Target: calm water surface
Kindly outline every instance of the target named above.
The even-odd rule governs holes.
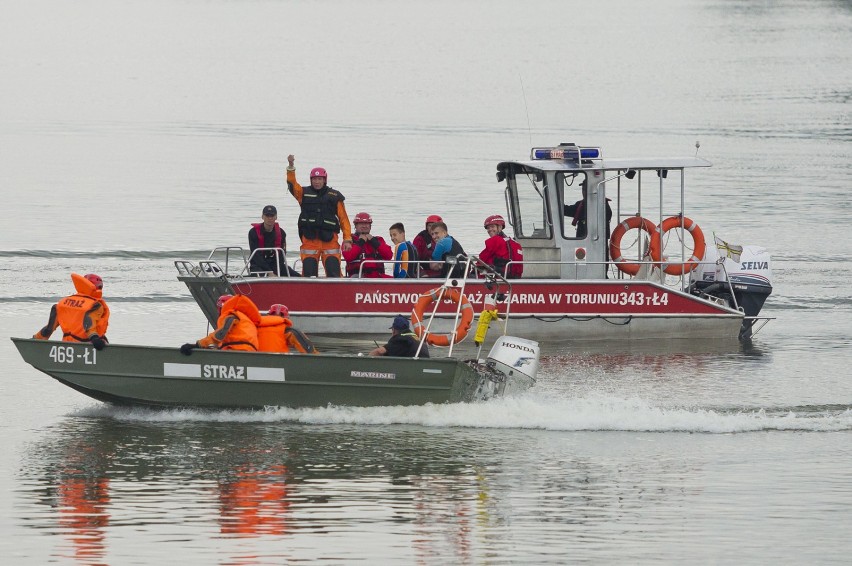
[[[0,439],[0,552],[13,564],[283,563],[296,561],[425,563],[848,563],[852,517],[852,358],[849,290],[852,210],[846,195],[852,183],[852,3],[841,1],[537,2],[486,1],[382,2],[304,1],[64,2],[6,2],[0,28],[0,183],[4,204],[0,212],[0,345],[2,428]],[[440,212],[467,249],[478,249],[484,239],[479,218],[505,209],[493,172],[498,161],[525,158],[531,146],[568,141],[601,146],[609,156],[694,155],[696,139],[714,168],[687,175],[687,211],[705,229],[736,243],[764,245],[773,252],[775,289],[763,313],[777,318],[749,343],[569,343],[546,346],[538,385],[521,397],[472,406],[248,412],[129,411],[90,401],[23,364],[7,337],[30,335],[43,324],[51,304],[69,291],[69,271],[101,273],[112,310],[111,341],[174,346],[201,336],[206,321],[175,277],[174,258],[198,259],[219,243],[243,245],[249,225],[270,202],[294,239],[297,210],[282,181],[287,153],[295,153],[300,171],[322,164],[352,213],[369,210],[381,231],[402,220],[413,235],[426,215]]]

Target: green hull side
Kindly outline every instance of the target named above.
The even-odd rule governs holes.
[[[418,405],[429,403],[468,402],[501,394],[505,386],[480,375],[463,362],[452,358],[418,360],[405,358],[369,357],[324,354],[311,356],[206,350],[194,350],[190,356],[183,356],[176,348],[112,345],[97,353],[91,345],[12,338],[26,363],[96,400],[125,405],[180,406],[245,409],[270,406],[299,407],[320,407],[329,405],[368,406]]]

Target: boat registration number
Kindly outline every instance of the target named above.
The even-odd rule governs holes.
[[[49,352],[49,356],[55,363],[66,364],[71,364],[80,359],[84,364],[93,365],[97,363],[97,351],[91,348],[83,347],[82,352],[76,352],[74,346],[54,345]]]

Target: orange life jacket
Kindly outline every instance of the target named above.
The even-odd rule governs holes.
[[[220,349],[225,350],[258,351],[258,339],[257,326],[260,322],[261,316],[255,304],[247,297],[243,295],[236,295],[226,302],[222,307],[217,324],[217,329],[206,337],[198,341],[199,347],[207,347],[214,346]]]
[[[272,315],[262,315],[260,323],[257,327],[258,341],[259,346],[258,350],[262,352],[274,352],[285,353],[289,352],[285,331],[293,323],[288,319],[283,317]]]
[[[293,352],[309,354],[316,354],[318,351],[304,333],[293,327],[292,322],[289,318],[271,315],[263,315],[257,329],[259,344],[259,351],[268,352],[288,353]]]
[[[88,342],[92,336],[96,334],[102,337],[106,332],[109,316],[109,310],[102,298],[102,291],[96,288],[95,284],[78,274],[72,272],[71,277],[77,291],[76,294],[66,297],[56,304],[56,321],[51,333],[58,326],[62,328],[63,334],[63,341],[76,342]]]

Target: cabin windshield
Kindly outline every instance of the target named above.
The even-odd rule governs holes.
[[[514,223],[513,227],[516,237],[550,239],[552,235],[552,227],[550,223],[546,196],[547,192],[543,173],[539,170],[523,168],[519,170],[511,172],[508,178],[508,187],[512,200],[511,204],[514,214]],[[513,183],[515,190],[511,190]]]

